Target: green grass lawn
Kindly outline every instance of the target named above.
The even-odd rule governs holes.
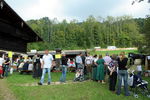
[[[0,100],[3,100],[3,98],[1,94],[0,96]]]
[[[138,50],[114,50],[110,51],[93,51],[89,53],[93,55],[95,54],[99,54],[97,55],[102,54],[104,57],[106,53],[109,53],[109,55],[116,54],[121,54],[119,53],[123,51],[127,54],[126,55],[128,55],[128,53],[132,52],[133,53],[138,53]]]
[[[90,81],[77,83],[75,84],[62,84],[58,85],[40,86],[28,86],[30,87],[17,86],[17,84],[20,84],[37,82],[40,80],[38,79],[33,79],[31,75],[21,75],[17,73],[13,74],[15,75],[10,76],[6,79],[9,87],[13,92],[17,98],[19,100],[120,100],[149,100],[148,98],[141,95],[140,96],[138,99],[136,99],[132,96],[128,97],[125,97],[123,94],[119,96],[113,93],[108,90],[108,84],[105,84],[105,85],[95,82]],[[58,81],[61,74],[62,73],[52,73],[52,81]],[[74,73],[67,73],[67,80],[73,80],[74,77]],[[150,83],[150,79],[148,78],[145,79],[148,80]]]

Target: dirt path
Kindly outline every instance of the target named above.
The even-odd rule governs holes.
[[[0,100],[17,100],[13,93],[11,91],[8,87],[8,86],[5,79],[0,79]]]
[[[82,82],[78,82],[68,81],[66,83],[54,82],[51,83],[51,85],[55,85],[68,84],[77,84],[82,83]],[[15,84],[18,86],[39,86],[37,83],[37,82],[33,83],[29,83],[21,84]],[[42,84],[45,85],[47,85],[47,83]],[[88,82],[86,81],[82,81],[84,82]]]

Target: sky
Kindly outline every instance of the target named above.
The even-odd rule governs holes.
[[[129,15],[135,18],[139,18],[140,17],[144,18],[147,14],[150,14],[150,3],[147,3],[147,0],[144,0],[146,1],[140,3],[136,3],[133,5],[131,5],[131,4],[133,0],[5,0],[18,14],[20,16],[25,20],[35,19],[39,19],[43,17],[48,17],[51,19],[57,18],[58,21],[63,21],[61,20],[65,19],[68,21],[75,19],[79,21],[83,21],[87,19],[88,17],[88,16],[92,15],[96,17],[98,17],[100,16],[105,18],[107,16],[114,16],[114,17],[118,16]]]

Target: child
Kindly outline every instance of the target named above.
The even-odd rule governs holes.
[[[75,76],[74,82],[75,81],[83,81],[84,80],[83,75],[83,70],[81,69],[77,69]]]
[[[142,66],[141,65],[137,65],[137,75],[141,80],[142,78],[142,74],[141,76],[142,72]]]
[[[81,74],[80,70],[79,72],[78,70],[75,75],[76,78],[78,78]]]
[[[136,59],[134,63],[137,67],[136,68],[137,72],[137,76],[141,79],[139,80],[142,80],[142,75],[141,77],[142,71],[141,59]]]
[[[68,65],[69,69],[70,72],[74,72],[75,70],[75,63],[71,57],[70,61],[68,61]]]

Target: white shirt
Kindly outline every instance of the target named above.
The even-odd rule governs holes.
[[[81,56],[77,56],[76,59],[76,63],[78,63],[82,64],[82,60]]]
[[[137,65],[137,71],[142,71],[142,66],[141,65]]]
[[[43,68],[51,68],[52,64],[53,59],[54,60],[52,55],[50,54],[46,55],[43,56],[43,61],[44,63]]]
[[[24,63],[26,63],[28,60],[29,59],[24,59]]]
[[[93,58],[94,63],[96,63],[98,59],[99,58]]]
[[[1,67],[4,62],[4,59],[2,58],[0,58],[0,65]]]
[[[108,64],[113,60],[108,56],[106,56],[103,58],[106,64]]]

